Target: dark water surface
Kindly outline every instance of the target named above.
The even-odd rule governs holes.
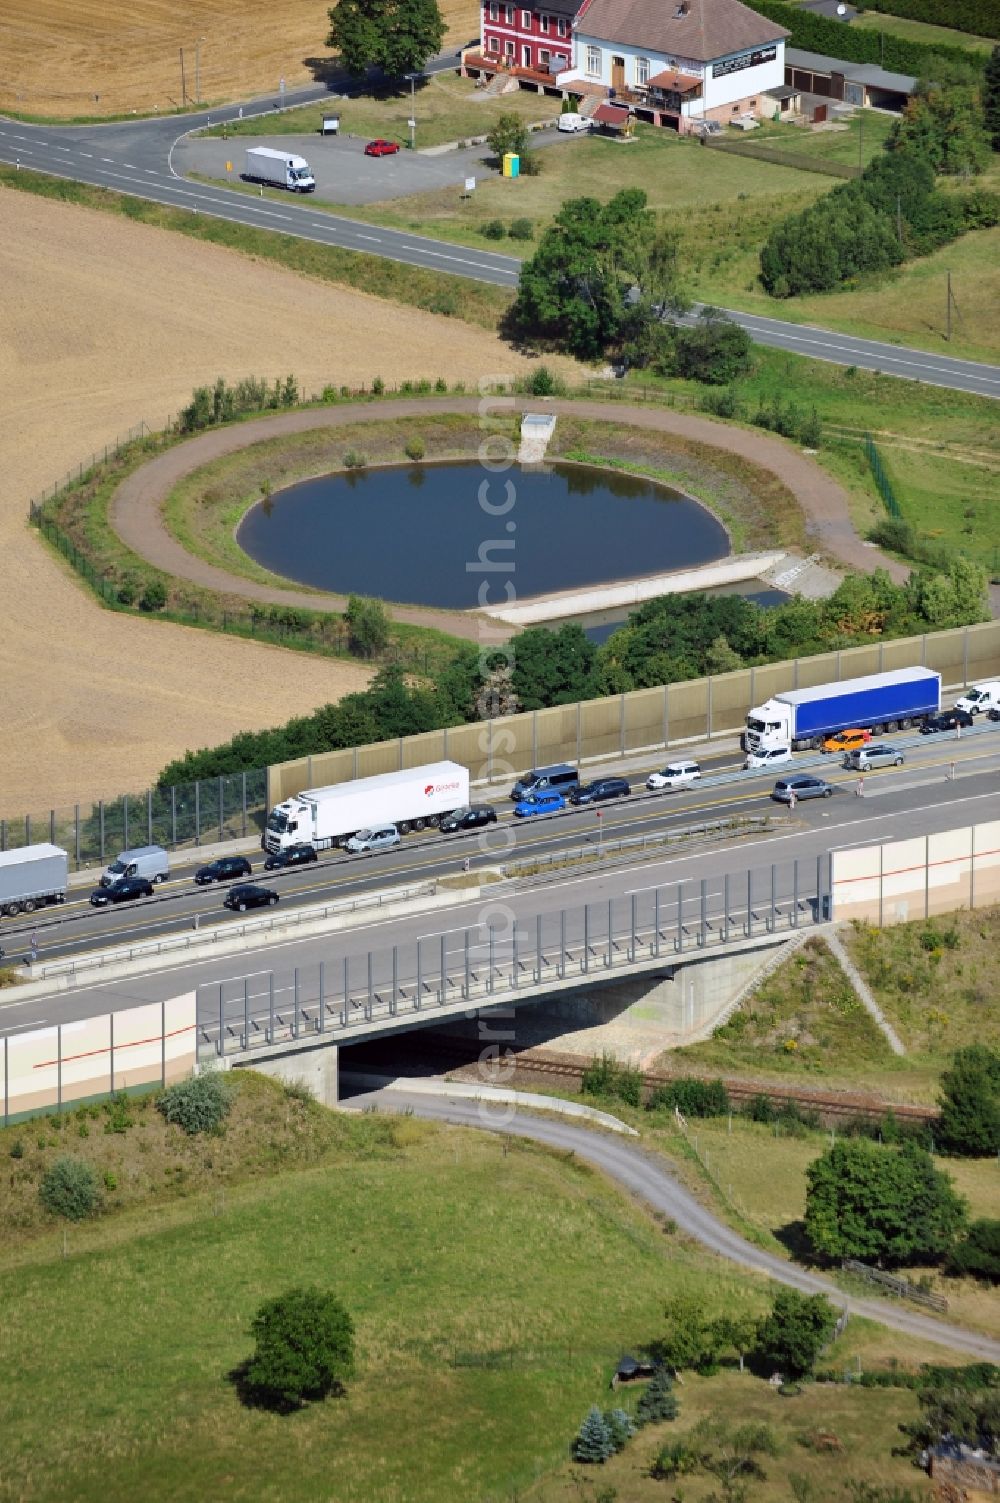
[[[516,468],[493,477],[478,464],[460,463],[385,469],[323,477],[287,488],[252,508],[238,528],[236,541],[257,563],[290,579],[329,591],[453,609],[498,605],[514,599],[688,567],[726,557],[729,551],[727,533],[710,511],[688,497],[635,477],[568,464],[556,464],[548,474]]]

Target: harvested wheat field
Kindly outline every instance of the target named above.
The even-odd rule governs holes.
[[[173,111],[197,98],[209,104],[277,92],[282,76],[289,90],[316,82],[335,60],[325,45],[328,29],[327,4],[288,0],[279,5],[263,0],[249,0],[237,10],[220,0],[132,0],[127,6],[108,0],[6,0],[0,12],[0,109],[56,118]],[[440,9],[449,29],[445,45],[457,49],[479,33],[479,10],[474,0],[441,0]],[[181,48],[185,56],[182,97]]]
[[[0,327],[0,410],[4,415],[0,444],[0,648],[0,817],[142,789],[176,754],[299,714],[365,683],[363,668],[104,610],[26,524],[29,499],[142,418],[157,427],[189,397],[193,386],[216,378],[295,373],[307,391],[390,372],[400,380],[440,369],[445,346],[449,376],[473,385],[483,374],[524,368],[494,337],[467,325],[326,285],[158,229],[0,189]]]

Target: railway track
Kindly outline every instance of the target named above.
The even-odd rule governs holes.
[[[790,1106],[817,1113],[825,1126],[858,1118],[883,1119],[890,1111],[897,1120],[929,1125],[938,1121],[939,1113],[933,1108],[890,1101],[868,1092],[824,1092],[738,1077],[649,1071],[642,1074],[643,1097],[662,1087],[683,1079],[722,1080],[734,1105],[741,1108],[758,1096],[766,1096],[775,1108]],[[549,1079],[563,1089],[580,1090],[584,1073],[592,1061],[579,1056],[557,1055],[538,1047],[514,1051],[503,1066],[504,1084],[516,1084],[518,1075],[526,1085],[529,1080]],[[415,1057],[424,1065],[457,1074],[463,1069],[476,1070],[479,1051],[471,1041],[468,1047],[445,1040],[411,1041],[407,1044],[407,1057]],[[486,1078],[478,1070],[476,1078]]]

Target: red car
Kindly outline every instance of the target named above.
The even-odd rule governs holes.
[[[397,153],[400,149],[398,143],[393,141],[377,138],[367,143],[364,149],[365,155],[379,157]]]

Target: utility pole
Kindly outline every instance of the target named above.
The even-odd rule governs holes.
[[[181,79],[182,85],[182,108],[186,107],[186,87],[184,57],[184,50],[182,46],[179,50],[180,56]]]

